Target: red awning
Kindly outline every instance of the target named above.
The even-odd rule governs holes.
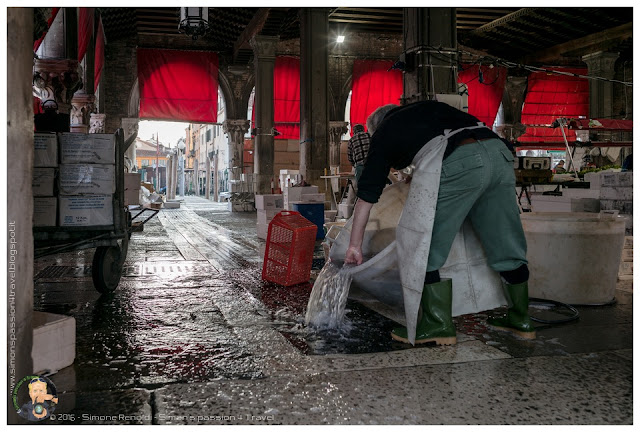
[[[215,52],[169,50],[159,49],[137,49],[138,75],[140,94],[140,105],[139,114],[140,118],[184,121],[196,123],[213,123],[217,122],[218,76],[218,58]]]
[[[561,129],[545,127],[541,125],[550,126],[558,118],[570,118],[587,117],[589,110],[589,85],[587,79],[574,76],[551,74],[544,72],[534,72],[529,75],[527,92],[523,108],[521,121],[524,125],[529,126],[524,134],[518,138],[518,143],[564,143]],[[577,69],[555,68],[564,72],[586,75],[587,69]],[[571,142],[576,140],[575,132],[567,131],[567,140]]]
[[[93,34],[94,26],[94,8],[84,8],[80,7],[78,13],[78,61],[81,62],[85,55]]]
[[[352,89],[350,111],[350,123],[352,126],[356,124],[361,124],[366,127],[366,121],[369,115],[379,107],[388,104],[400,104],[400,99],[403,92],[403,81],[402,72],[397,69],[389,70],[395,61],[377,60],[354,60],[353,72]]]
[[[467,86],[468,98],[468,113],[474,116],[491,128],[494,122],[502,100],[507,74],[506,68],[498,66],[493,67],[476,65],[464,65],[462,70],[458,74],[458,82],[463,83]]]
[[[106,41],[102,22],[102,18],[100,16],[98,27],[96,34],[95,56],[94,65],[94,92],[96,92],[100,81],[103,67],[105,60],[105,47]]]

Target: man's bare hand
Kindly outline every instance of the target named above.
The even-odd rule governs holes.
[[[349,247],[347,250],[345,257],[345,264],[352,264],[359,265],[361,264],[363,260],[361,248],[357,247]]]

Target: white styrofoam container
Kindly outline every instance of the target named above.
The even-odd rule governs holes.
[[[600,177],[601,181],[601,187],[633,187],[633,172],[626,171],[628,172],[602,172]]]
[[[571,198],[571,212],[587,212],[600,213],[600,200],[591,198]]]
[[[619,186],[608,187],[602,186],[600,190],[600,200],[633,200],[633,187]]]
[[[262,210],[258,209],[257,212],[257,223],[259,224],[268,225],[269,223],[282,209],[272,209]]]
[[[571,198],[562,196],[540,195],[531,195],[531,207],[533,212],[571,212]]]
[[[55,372],[73,364],[75,359],[76,333],[76,323],[73,317],[49,313],[34,311],[32,320],[33,336],[32,354],[33,364],[33,372],[36,373],[47,371]]]
[[[252,202],[240,202],[228,201],[227,207],[228,211],[235,212],[252,212],[256,209],[255,208]]]
[[[601,187],[601,172],[592,172],[588,173],[585,173],[584,177],[584,181],[590,183],[590,189],[594,190],[599,190]]]
[[[32,196],[37,197],[41,196],[44,197],[50,197],[54,195],[54,188],[55,168],[42,168],[34,167],[33,171],[32,184]]]
[[[353,204],[340,203],[339,205],[338,203],[338,217],[344,218],[346,219],[350,218],[353,212],[354,206]]]
[[[65,164],[72,163],[84,163],[115,164],[115,135],[111,134],[95,134],[73,133],[63,133],[59,135],[60,139],[61,163]]]
[[[571,188],[566,188],[566,187],[562,189],[562,196],[572,198],[585,198],[600,199],[600,191],[596,189]]]
[[[168,201],[163,204],[163,205],[165,209],[177,209],[181,207],[180,202],[176,201]]]
[[[313,194],[303,194],[302,193],[300,202],[325,202],[326,197],[324,193],[315,193]]]
[[[113,225],[113,218],[112,195],[76,195],[74,196],[61,196],[58,198],[59,210],[59,222],[60,226],[90,226]]]
[[[33,219],[32,220],[33,226],[56,226],[56,219],[57,211],[56,213],[58,199],[55,197],[34,197]]]
[[[622,214],[633,214],[633,200],[600,200],[600,206],[601,210],[618,210]]]
[[[267,239],[268,231],[268,224],[257,224],[257,234],[258,238],[266,240]]]
[[[314,185],[311,186],[301,187],[284,187],[283,190],[284,203],[286,204],[291,202],[295,202],[302,201],[301,197],[304,194],[318,194],[318,187]]]
[[[255,195],[255,207],[257,210],[278,209],[284,209],[284,199],[282,194],[267,194],[263,195]]]
[[[34,167],[58,167],[58,145],[57,138],[55,133],[37,132],[34,135]]]
[[[61,164],[59,178],[59,188],[60,194],[69,195],[94,194],[111,194],[115,193],[115,165],[93,164]]]

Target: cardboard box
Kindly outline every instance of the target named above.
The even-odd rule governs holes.
[[[60,137],[61,164],[78,163],[115,164],[115,135],[111,134],[94,134],[72,133],[61,133]]]
[[[51,372],[56,372],[74,363],[76,350],[76,323],[73,317],[49,313],[34,311],[32,319],[33,338],[32,347],[33,371],[37,373],[48,371]]]
[[[252,202],[240,202],[228,201],[227,210],[233,212],[251,212],[256,211]]]
[[[40,197],[38,198],[34,198],[34,205],[32,221],[33,226],[39,227],[48,226],[56,226],[56,220],[58,199],[55,197]]]
[[[113,218],[112,195],[77,195],[75,196],[61,196],[58,198],[59,214],[59,222],[60,226],[90,226],[113,225]]]
[[[274,209],[262,210],[258,209],[257,212],[257,223],[259,224],[268,225],[273,218],[281,211],[284,211],[281,209]]]
[[[599,190],[601,187],[601,173],[599,172],[592,172],[588,173],[585,173],[584,177],[584,181],[590,183],[590,186],[589,184],[591,190]]]
[[[632,249],[633,247],[633,236],[625,236],[624,242],[624,246],[622,246],[626,249]]]
[[[623,249],[621,258],[623,262],[632,262],[633,260],[633,249]]]
[[[601,188],[608,187],[633,187],[633,172],[630,172],[601,172],[600,178],[601,182]]]
[[[54,194],[54,190],[55,168],[34,168],[33,172],[32,183],[32,195],[35,196],[52,197]]]
[[[284,209],[284,199],[282,194],[267,194],[263,195],[255,195],[255,207],[257,210],[278,209]]]
[[[606,187],[602,186],[600,190],[600,200],[633,200],[633,188],[631,187],[616,186],[610,187]]]
[[[284,187],[283,190],[284,203],[286,204],[289,202],[300,201],[303,194],[318,194],[318,186],[308,186],[306,187]]]
[[[125,191],[130,190],[140,190],[141,188],[141,177],[140,173],[126,173],[124,174],[125,186]]]
[[[257,234],[258,238],[265,240],[267,239],[268,231],[268,224],[257,224]]]
[[[622,214],[633,214],[633,201],[627,200],[600,200],[600,206],[601,210],[618,210]]]
[[[277,152],[286,152],[287,150],[288,144],[288,140],[283,140],[275,139],[274,142],[274,151]]]
[[[124,197],[125,205],[138,205],[140,204],[140,200],[139,196],[140,192],[139,190],[135,190],[131,189],[129,190],[125,190],[124,193]]]
[[[115,165],[91,164],[61,164],[59,178],[59,188],[60,194],[67,195],[96,194],[106,195],[115,193]]]
[[[303,194],[300,201],[305,202],[319,202],[324,203],[326,198],[325,194],[323,193],[318,193],[316,194]]]
[[[58,167],[58,145],[56,133],[36,132],[34,135],[34,167]]]

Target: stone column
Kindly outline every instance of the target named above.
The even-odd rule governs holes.
[[[306,182],[317,185],[324,191],[325,183],[319,178],[327,167],[329,142],[328,87],[328,8],[302,8],[300,12],[300,43],[301,61],[300,120],[300,172]]]
[[[106,114],[90,113],[89,129],[89,133],[105,133],[105,126]],[[135,146],[133,143],[132,145],[134,149],[134,155],[135,153]],[[136,123],[137,126],[137,120]]]
[[[208,201],[210,199],[211,185],[211,160],[207,154],[206,161],[206,165],[205,170],[206,168],[205,189],[205,197]]]
[[[264,36],[255,36],[249,40],[254,52],[255,64],[255,116],[256,130],[254,154],[254,190],[256,194],[271,194],[271,181],[274,175],[274,138],[273,133],[274,119],[273,94],[275,55],[278,37]]]
[[[589,114],[590,118],[611,118],[613,113],[613,83],[605,81],[593,80],[589,80]],[[613,80],[615,72],[614,65],[619,56],[619,53],[603,52],[597,52],[582,57],[583,62],[587,63],[588,71],[588,75],[600,77]]]
[[[332,121],[329,123],[330,131],[329,162],[331,173],[334,174],[339,172],[340,164],[340,150],[342,137],[348,130],[348,123],[341,121]]]
[[[167,158],[166,167],[166,198],[167,200],[172,199],[171,196],[171,191],[173,179],[172,159],[169,157]]]
[[[404,8],[403,21],[404,33],[405,61],[406,67],[404,76],[403,103],[434,99],[436,94],[457,94],[457,53],[456,12],[455,8]]]
[[[11,392],[22,378],[33,373],[31,352],[32,348],[33,280],[34,273],[33,264],[34,253],[31,216],[33,212],[32,183],[33,169],[33,106],[31,76],[33,72],[33,8],[16,8],[7,8],[7,56],[10,60],[7,65],[7,99],[11,105],[7,112],[7,152],[10,157],[6,177],[9,181],[7,200],[7,225],[5,229],[7,233],[7,260],[5,266],[7,273],[6,307],[7,311],[7,387],[4,391],[7,399],[8,424],[31,423],[18,416],[11,400]]]
[[[132,137],[137,137],[139,118],[121,118],[121,126],[123,130],[125,142]],[[132,172],[135,166],[137,170],[137,164],[136,145],[135,139],[125,152],[125,166],[128,170],[128,172]],[[104,129],[106,114],[93,114],[90,121],[94,122],[91,127],[90,132],[94,134],[93,130],[97,133],[104,133]]]
[[[194,182],[195,192],[195,196],[200,196],[200,185],[199,160],[196,158],[194,161],[194,170],[193,172],[195,177]]]
[[[229,180],[239,180],[243,171],[243,163],[244,137],[249,128],[250,124],[249,120],[241,119],[236,119],[234,120],[226,120],[223,124],[223,130],[228,136],[228,154]]]

